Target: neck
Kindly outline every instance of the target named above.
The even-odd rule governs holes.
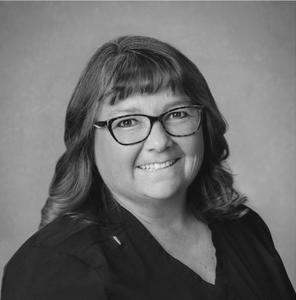
[[[177,230],[185,226],[192,217],[192,216],[187,207],[186,202],[186,197],[185,193],[175,197],[174,199],[164,199],[155,201],[155,199],[152,201],[149,199],[145,201],[137,201],[139,202],[130,201],[114,196],[118,203],[133,214],[143,225],[152,229],[168,229]]]

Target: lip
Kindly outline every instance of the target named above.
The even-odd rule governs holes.
[[[137,166],[138,169],[143,170],[154,171],[164,169],[172,166],[181,158],[179,157],[177,158],[168,159],[161,161],[153,161],[141,164]],[[156,166],[157,164],[157,168]]]

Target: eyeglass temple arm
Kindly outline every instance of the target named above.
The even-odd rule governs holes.
[[[94,127],[98,128],[102,128],[107,127],[108,123],[107,121],[99,121],[94,123]]]

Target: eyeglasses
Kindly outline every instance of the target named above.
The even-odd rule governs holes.
[[[109,119],[105,121],[99,121],[94,123],[94,127],[101,129],[107,127],[113,138],[121,145],[131,145],[139,143],[147,139],[151,131],[153,124],[157,121],[159,121],[168,135],[175,137],[183,137],[192,135],[199,129],[202,118],[202,105],[190,105],[188,106],[184,106],[172,109],[158,116],[152,116],[141,114],[130,114]]]

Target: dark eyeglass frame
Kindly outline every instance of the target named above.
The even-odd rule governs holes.
[[[156,121],[159,121],[167,134],[174,137],[184,137],[192,135],[196,133],[199,129],[202,122],[202,120],[203,110],[204,106],[199,104],[200,105],[188,105],[174,108],[167,111],[158,116],[153,116],[142,114],[129,114],[120,116],[104,121],[98,121],[93,124],[94,127],[99,129],[106,128],[108,129],[111,135],[119,144],[124,145],[132,145],[140,143],[146,140],[149,136],[151,132],[153,126]],[[146,117],[149,119],[150,123],[150,129],[146,137],[139,141],[131,143],[123,143],[118,140],[114,134],[112,128],[112,123],[117,120],[124,117],[131,117],[134,116],[141,116]],[[169,113],[184,108],[189,108],[191,107],[198,108],[200,111],[200,121],[195,131],[189,134],[185,135],[176,135],[172,134],[168,131],[163,123],[163,117]]]

